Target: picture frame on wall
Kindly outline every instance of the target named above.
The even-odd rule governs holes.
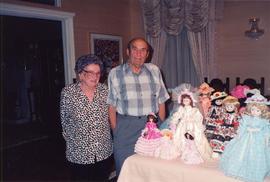
[[[92,33],[90,35],[90,43],[91,53],[96,55],[97,56],[103,61],[105,69],[105,79],[104,77],[105,80],[110,70],[114,67],[122,63],[123,62],[122,51],[122,37],[120,36],[102,34]]]

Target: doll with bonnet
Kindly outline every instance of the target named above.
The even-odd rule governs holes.
[[[185,136],[185,144],[182,150],[181,157],[181,159],[185,162],[183,163],[190,164],[199,164],[204,162],[204,161],[197,148],[195,143],[194,138],[190,133],[186,132],[184,136]]]
[[[214,90],[213,88],[208,85],[208,84],[204,82],[200,85],[198,90],[199,94],[199,102],[202,108],[202,113],[204,117],[204,119],[207,114],[211,106],[211,97],[210,99],[211,94]]]
[[[169,125],[174,134],[173,140],[174,144],[181,155],[186,154],[185,150],[188,150],[187,146],[190,144],[194,146],[194,150],[196,149],[199,152],[189,153],[192,154],[197,154],[201,156],[197,156],[196,160],[201,160],[199,159],[207,160],[211,159],[212,150],[204,134],[204,125],[202,124],[203,120],[203,116],[197,107],[196,108],[197,98],[196,93],[189,84],[185,84],[178,97],[178,101],[180,105],[176,112],[170,116],[169,121],[170,121]],[[202,161],[195,161],[195,163],[199,163]],[[187,156],[184,157],[187,159]],[[188,141],[192,139],[192,141]],[[194,161],[191,162],[194,163]]]
[[[212,147],[213,151],[213,157],[215,158],[219,158],[220,154],[222,154],[226,145],[236,134],[237,129],[239,124],[238,121],[239,117],[238,113],[238,109],[240,104],[238,101],[238,99],[232,96],[227,96],[222,102],[222,107],[224,108],[224,112],[221,115],[222,122],[217,125],[216,126],[215,130],[214,130],[212,139],[210,139],[210,146]]]
[[[226,176],[231,176],[244,181],[262,182],[266,176],[270,174],[270,131],[269,114],[269,110],[268,105],[270,105],[269,101],[259,93],[256,93],[245,101],[246,105],[247,104],[245,112],[239,121],[240,125],[236,136],[229,142],[224,151],[221,157],[220,163],[220,167]]]
[[[161,129],[162,138],[161,136],[160,144],[156,149],[154,152],[154,155],[155,157],[167,160],[171,160],[176,158],[181,154],[177,150],[174,144],[173,143],[173,132],[171,130],[167,129],[163,129],[162,131]]]

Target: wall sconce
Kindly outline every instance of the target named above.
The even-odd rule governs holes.
[[[259,29],[258,25],[259,19],[260,18],[253,17],[251,18],[249,18],[249,24],[251,24],[251,29],[246,31],[245,32],[245,36],[249,37],[250,38],[255,39],[257,40],[260,36],[264,34],[264,30],[263,29]]]

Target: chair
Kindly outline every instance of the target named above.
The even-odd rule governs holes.
[[[237,77],[236,80],[236,85],[240,85],[239,84],[248,86],[250,89],[254,89],[255,88],[259,90],[260,90],[261,94],[264,95],[264,91],[265,83],[264,77],[261,77],[260,79],[260,83],[257,83],[255,79],[249,78],[245,79],[241,84],[240,77]]]
[[[217,91],[221,92],[225,91],[224,92],[228,93],[230,92],[229,88],[230,90],[230,82],[229,77],[226,77],[226,80],[224,84],[223,81],[221,79],[217,78],[212,79],[210,82],[210,83],[208,82],[208,78],[206,77],[205,76],[204,80],[207,84],[208,83],[209,85],[210,86],[216,90],[213,92],[217,92]]]

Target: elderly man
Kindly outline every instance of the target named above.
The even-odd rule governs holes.
[[[141,133],[141,131],[145,126],[147,119],[147,115],[150,113],[157,113],[161,121],[165,119],[165,102],[169,97],[163,82],[161,73],[158,67],[151,63],[145,63],[149,55],[149,44],[144,38],[134,38],[129,42],[126,50],[129,57],[127,62],[112,69],[109,75],[108,81],[109,89],[108,101],[109,107],[109,115],[114,137],[114,155],[117,175],[119,175],[122,165],[125,159],[133,154],[134,154],[134,147],[137,140]]]

